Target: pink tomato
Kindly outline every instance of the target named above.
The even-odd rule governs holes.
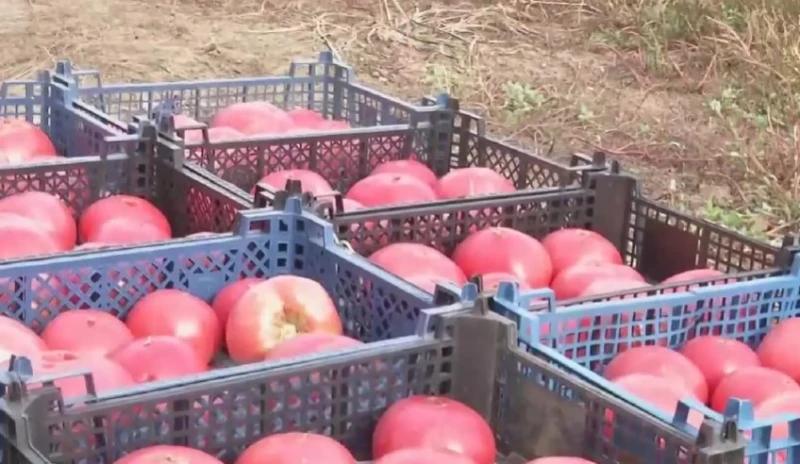
[[[471,234],[457,246],[453,254],[453,259],[456,263],[468,277],[490,273],[501,272],[512,274],[531,288],[540,288],[545,287],[549,284],[552,277],[552,267],[549,256],[540,242],[532,237],[513,229],[502,227],[492,227]]]
[[[386,162],[378,166],[372,171],[370,175],[385,174],[385,173],[396,174],[404,174],[412,176],[434,188],[436,188],[438,180],[433,171],[426,165],[418,161],[410,159],[403,159]]]

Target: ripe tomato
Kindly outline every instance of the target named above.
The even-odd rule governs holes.
[[[328,333],[300,333],[295,336],[279,343],[268,353],[265,359],[273,360],[290,358],[324,352],[340,350],[362,344],[360,341],[349,337]]]
[[[741,368],[723,377],[718,384],[710,403],[711,407],[718,412],[723,413],[730,398],[749,399],[756,408],[763,402],[771,398],[787,393],[800,391],[800,386],[789,376],[781,372],[765,367],[755,366]]]
[[[501,282],[513,282],[517,283],[520,291],[530,290],[530,286],[525,282],[520,280],[518,276],[514,274],[506,272],[493,272],[487,273],[481,275],[483,287],[483,290],[492,292],[496,291]]]
[[[319,113],[307,108],[295,108],[287,112],[287,114],[292,121],[295,128],[310,129],[315,129],[319,127],[319,125],[325,121],[324,117]]]
[[[154,336],[133,340],[108,355],[108,358],[117,363],[128,371],[136,383],[144,383],[165,380],[205,372],[208,366],[199,356],[193,347],[186,340],[173,336]]]
[[[17,320],[12,319],[6,316],[0,316],[0,362],[7,362],[12,355],[23,356],[34,358],[47,349],[47,347],[37,334]]]
[[[552,261],[554,274],[557,275],[565,269],[583,261],[604,262],[614,264],[623,264],[622,256],[612,243],[596,232],[580,229],[567,228],[556,231],[546,236],[542,242]]]
[[[133,335],[126,325],[110,313],[92,309],[68,311],[58,314],[46,327],[42,334],[42,339],[50,349],[73,352],[79,355],[86,354],[95,354],[103,356],[130,342],[134,339]]]
[[[641,346],[635,347],[616,356],[606,367],[603,373],[605,378],[612,380],[631,374],[649,374],[660,378],[667,382],[672,382],[676,387],[681,387],[689,394],[693,395],[701,402],[705,403],[709,396],[708,387],[701,371],[687,359],[677,352],[661,346]]]
[[[494,464],[496,456],[496,447],[493,432],[481,416],[469,407],[459,402],[445,397],[425,396],[413,396],[399,401],[390,406],[380,419],[373,433],[373,459],[379,459],[395,451],[408,448],[423,448],[455,452],[470,458],[477,464]]]
[[[316,173],[305,169],[289,169],[291,170],[276,171],[264,176],[259,182],[268,186],[276,190],[284,190],[288,180],[296,180],[300,181],[303,192],[308,192],[315,196],[330,194],[334,191],[331,186],[323,177]]]
[[[754,419],[759,420],[770,419],[780,415],[789,415],[800,416],[800,392],[791,392],[767,399],[754,408]],[[787,421],[777,421],[772,427],[771,436],[771,440],[781,440],[789,437],[789,425]],[[786,462],[787,456],[787,452],[783,450],[776,453],[776,459],[769,461],[776,464],[782,464]]]
[[[369,261],[378,266],[402,278],[407,278],[420,275],[436,276],[442,280],[450,281],[457,285],[463,285],[467,280],[464,274],[456,264],[439,251],[424,245],[413,243],[395,243],[381,249],[369,256]]]
[[[280,275],[255,285],[242,296],[229,315],[225,333],[227,349],[232,360],[241,363],[263,361],[277,344],[300,333],[316,333],[320,332],[341,335],[343,331],[341,319],[331,298],[323,287],[318,282],[302,277],[289,275]]]
[[[96,392],[100,393],[130,386],[134,384],[133,380],[128,372],[116,363],[104,357],[92,354],[88,355],[80,355],[66,351],[45,351],[37,357],[31,359],[34,374],[47,376],[70,373],[76,371],[86,370],[92,375]],[[61,378],[54,381],[55,385],[61,389],[62,396],[66,399],[88,394],[85,378],[80,375]]]
[[[236,130],[246,135],[279,134],[287,132],[294,127],[293,121],[284,111],[268,102],[246,102],[242,103],[236,103],[217,111],[210,125],[214,127],[228,127]]]
[[[436,192],[440,198],[447,199],[453,199],[474,196],[507,193],[514,193],[516,189],[512,182],[496,172],[488,168],[480,167],[470,167],[468,168],[456,169],[443,176],[437,183]]]
[[[743,367],[759,366],[760,362],[755,352],[743,342],[718,336],[700,336],[688,341],[681,349],[680,353],[698,367],[706,379],[712,397],[715,390],[721,379],[727,375]]]
[[[129,245],[155,242],[168,240],[172,237],[162,229],[151,222],[145,221],[138,218],[118,217],[120,218],[112,218],[99,224],[90,237],[91,241],[95,242],[99,242],[111,245]]]
[[[245,278],[229,284],[224,287],[220,291],[215,297],[212,303],[212,307],[217,315],[223,334],[227,323],[228,317],[230,313],[244,294],[255,285],[265,281],[263,278]]]
[[[457,246],[453,254],[453,259],[456,263],[468,277],[486,273],[501,272],[509,273],[516,276],[531,288],[540,288],[548,286],[552,277],[552,266],[546,250],[539,241],[521,232],[506,227],[491,227],[471,234]]]
[[[645,279],[634,269],[626,265],[597,262],[583,262],[567,268],[555,276],[550,286],[553,290],[557,299],[562,300],[580,297],[592,283],[598,280],[612,279],[619,281],[641,282],[644,283]]]
[[[355,459],[345,447],[330,437],[311,433],[289,432],[271,435],[261,439],[251,445],[240,455],[234,464],[288,464],[311,463],[340,464],[356,464]]]
[[[438,179],[432,170],[424,164],[418,161],[409,159],[398,160],[390,161],[377,166],[369,175],[386,174],[400,174],[412,176],[425,183],[435,189],[438,183]]]
[[[43,229],[41,223],[29,218],[10,213],[0,213],[0,260],[5,260],[56,253],[63,250],[56,238],[47,231]]]
[[[347,193],[346,198],[357,201],[366,207],[379,207],[415,203],[423,203],[437,200],[437,196],[432,188],[423,181],[409,174],[381,173],[369,176],[355,183]]]
[[[38,222],[43,229],[51,234],[63,250],[69,250],[75,246],[77,239],[77,229],[76,222],[69,208],[59,197],[43,192],[30,191],[12,195],[0,200],[0,212],[16,214]]]
[[[452,451],[418,448],[407,448],[398,450],[390,453],[375,461],[374,464],[475,464],[475,461],[465,456]]]
[[[171,237],[172,233],[169,222],[162,212],[146,200],[137,197],[126,195],[114,195],[100,200],[94,203],[85,210],[79,219],[78,228],[78,235],[81,242],[95,241],[105,242],[94,237],[105,223],[113,219],[126,218],[142,223],[150,223],[163,232],[164,236]]]
[[[168,445],[157,445],[144,448],[133,452],[117,460],[114,464],[175,464],[179,463],[192,464],[222,464],[222,462],[214,457],[202,451],[187,447]]]
[[[10,118],[0,118],[0,165],[10,164],[14,165],[46,158],[52,158],[58,156],[55,147],[45,132],[38,127],[22,119]]]
[[[175,336],[188,342],[195,350],[202,361],[207,364],[211,361],[221,344],[221,331],[218,319],[213,309],[206,303],[200,299],[188,293],[174,289],[161,289],[153,292],[139,300],[133,307],[127,317],[126,323],[134,336],[139,338],[144,337],[162,335]]]
[[[800,339],[800,319],[787,319],[774,326],[761,342],[758,347],[756,352],[761,364],[766,367],[780,371],[792,378],[797,382],[800,382],[800,360],[797,356],[793,355],[795,347]]]
[[[649,403],[665,413],[668,417],[673,418],[679,401],[688,397],[687,393],[682,387],[665,383],[662,377],[643,374],[629,374],[615,379],[613,383],[636,396],[642,400]],[[698,429],[702,423],[704,418],[703,414],[695,410],[690,410],[687,421],[688,424]]]

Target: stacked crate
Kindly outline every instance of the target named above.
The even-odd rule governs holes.
[[[475,408],[493,428],[503,463],[554,455],[583,456],[598,463],[741,463],[745,458],[745,440],[736,435],[742,424],[709,412],[701,430],[691,430],[605,383],[576,360],[560,355],[559,332],[551,331],[552,343],[534,334],[555,315],[556,301],[546,290],[521,295],[513,285],[501,285],[497,296],[481,294],[473,283],[459,289],[440,285],[434,296],[368,262],[364,257],[386,241],[426,243],[448,253],[470,233],[486,227],[507,226],[537,237],[566,226],[596,230],[614,243],[633,266],[651,278],[705,264],[727,271],[748,271],[740,279],[760,285],[790,284],[796,276],[785,271],[791,252],[748,241],[712,225],[669,210],[639,195],[637,183],[600,155],[574,156],[565,165],[486,135],[483,119],[464,111],[448,95],[412,105],[356,83],[351,70],[324,52],[317,61],[292,63],[287,76],[172,83],[105,85],[97,72],[75,70],[65,61],[36,81],[14,84],[33,91],[13,108],[48,107],[26,115],[6,109],[0,115],[24,117],[48,130],[67,160],[41,165],[7,168],[3,177],[94,162],[83,203],[119,191],[148,198],[162,208],[182,235],[211,230],[214,236],[0,263],[0,293],[14,296],[0,311],[41,330],[57,312],[42,310],[51,305],[74,311],[88,304],[124,318],[138,299],[157,289],[180,289],[209,302],[224,285],[242,278],[293,274],[319,281],[335,301],[347,335],[367,343],[346,351],[216,369],[202,375],[79,398],[64,398],[51,379],[36,377],[25,359],[14,360],[2,383],[0,443],[5,463],[111,462],[132,451],[158,443],[195,447],[231,463],[245,446],[268,434],[294,429],[327,434],[345,444],[357,459],[370,460],[370,437],[378,417],[390,405],[413,394],[445,395]],[[343,213],[333,202],[299,194],[295,186],[281,192],[255,185],[264,173],[301,166],[317,171],[344,192],[384,161],[410,158],[412,154],[440,176],[453,169],[474,166],[490,167],[514,183],[515,193]],[[229,142],[184,143],[174,117],[183,113],[205,124],[222,105],[255,100],[314,110],[328,119],[347,121],[353,129],[256,137]],[[79,119],[56,134],[40,115],[63,111]],[[77,196],[42,180],[30,185],[71,199]],[[524,304],[545,297],[552,312],[530,312]],[[313,388],[315,400],[288,401],[287,390],[309,393]],[[605,303],[575,302],[576,308],[590,313]],[[742,290],[735,284],[713,287],[727,296]],[[749,246],[747,260],[735,258],[739,246]],[[129,169],[113,167],[117,158]]]

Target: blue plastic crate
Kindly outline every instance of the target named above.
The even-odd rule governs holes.
[[[605,169],[605,158],[600,155],[594,157],[576,156],[567,164],[518,148],[486,135],[484,121],[476,115],[458,109],[458,101],[446,95],[434,99],[423,99],[418,106],[390,96],[355,82],[351,68],[333,60],[331,52],[322,52],[317,61],[298,61],[291,64],[288,73],[282,76],[132,84],[105,84],[97,71],[86,71],[76,74],[69,62],[58,63],[53,78],[54,84],[71,89],[70,96],[90,106],[103,115],[97,122],[101,127],[108,121],[116,121],[116,125],[150,118],[168,133],[175,127],[170,115],[182,112],[206,125],[217,110],[233,103],[249,101],[267,101],[283,108],[299,107],[313,109],[329,119],[347,121],[354,129],[279,136],[250,138],[243,142],[187,143],[185,158],[246,192],[251,192],[258,180],[268,172],[293,168],[307,168],[319,173],[342,193],[383,162],[415,156],[441,176],[453,168],[476,166],[490,167],[508,178],[520,189],[569,185],[576,182],[584,169]]]
[[[421,309],[432,306],[433,297],[373,266],[338,243],[330,226],[323,221],[300,211],[298,198],[288,198],[284,211],[256,210],[238,213],[233,232],[200,239],[177,239],[167,243],[88,253],[74,253],[66,256],[0,265],[0,294],[11,295],[10,303],[0,308],[4,313],[39,331],[60,311],[87,307],[110,311],[123,318],[139,298],[157,289],[174,288],[184,290],[209,302],[224,285],[240,278],[292,273],[314,279],[323,285],[337,304],[348,334],[364,341],[375,341],[413,333]]]
[[[433,306],[435,298],[375,267],[341,245],[334,236],[331,226],[318,218],[302,212],[299,198],[288,198],[283,211],[266,210],[242,212],[238,215],[235,232],[211,238],[177,240],[169,243],[105,251],[87,252],[0,265],[0,293],[9,299],[0,309],[4,315],[17,319],[39,333],[59,312],[89,308],[105,310],[123,319],[141,297],[158,289],[170,288],[184,290],[209,302],[225,284],[246,277],[265,277],[289,273],[314,279],[323,285],[337,305],[347,335],[371,343],[415,334],[423,309]],[[216,370],[192,379],[217,378],[270,367],[270,362]],[[458,294],[443,292],[437,301],[457,301]],[[157,390],[163,386],[155,382],[135,389],[139,391]],[[138,429],[131,432],[138,437]]]
[[[218,370],[200,380],[164,382],[158,389],[142,388],[103,396],[82,407],[50,407],[61,402],[58,390],[52,387],[28,389],[17,371],[3,375],[6,396],[0,403],[0,415],[5,425],[0,432],[12,445],[4,450],[7,462],[41,464],[58,463],[105,464],[142,447],[158,444],[189,446],[213,454],[225,462],[233,462],[245,447],[264,436],[285,431],[306,431],[329,435],[346,445],[358,460],[371,459],[371,436],[377,420],[390,404],[414,394],[448,395],[469,405],[485,418],[495,433],[500,463],[514,464],[538,457],[557,455],[582,456],[601,464],[707,463],[738,464],[743,460],[742,440],[725,440],[719,426],[705,424],[700,444],[692,437],[668,428],[668,424],[644,414],[622,400],[591,385],[572,374],[569,366],[553,365],[517,349],[515,328],[508,320],[486,313],[486,299],[466,290],[471,299],[426,314],[415,335],[372,344],[360,350],[319,355],[301,362],[271,363],[269,371],[258,365],[243,366],[235,377]],[[627,440],[614,440],[618,434]]]
[[[66,157],[103,156],[114,153],[125,153],[131,150],[138,139],[136,127],[111,120],[91,107],[70,97],[70,91],[67,87],[52,83],[51,72],[43,71],[35,79],[7,81],[0,83],[0,117],[23,119],[40,127],[50,138],[59,154]]]
[[[602,377],[603,367],[620,351],[636,346],[657,344],[677,349],[689,340],[699,335],[721,335],[739,340],[755,348],[776,322],[797,316],[800,312],[800,256],[796,255],[790,268],[735,274],[725,279],[730,283],[713,285],[719,278],[693,284],[687,292],[685,283],[657,287],[650,295],[634,298],[622,294],[598,296],[592,299],[556,302],[552,291],[548,289],[520,293],[514,284],[502,284],[496,295],[494,310],[516,322],[519,329],[520,346],[537,355],[569,368],[590,383],[624,399],[650,414],[672,423],[675,428],[692,434],[698,431],[686,423],[689,411],[698,411],[720,425],[724,419],[722,415],[693,400],[684,401],[675,412],[661,412],[626,393]],[[740,432],[750,438],[746,451],[750,464],[775,462],[777,451],[790,463],[800,462],[800,418],[787,416],[755,421],[750,402],[731,399],[724,417],[738,419]],[[770,440],[771,424],[790,423],[790,439]]]

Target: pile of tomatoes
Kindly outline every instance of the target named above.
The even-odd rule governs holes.
[[[127,245],[168,240],[173,237],[169,221],[161,211],[147,200],[127,195],[114,195],[100,199],[85,209],[76,221],[74,211],[57,195],[36,191],[28,191],[4,197],[0,202],[0,259],[10,259],[61,252],[76,249],[96,249],[104,246]]]
[[[392,206],[404,204],[423,203],[439,200],[464,198],[473,196],[509,193],[517,190],[508,179],[488,168],[478,167],[454,169],[439,179],[425,164],[412,159],[390,161],[379,165],[365,178],[355,183],[346,193],[343,199],[344,213],[369,208]],[[268,173],[259,182],[276,190],[284,188],[288,180],[299,180],[303,190],[319,197],[332,196],[335,190],[328,181],[319,174],[305,169],[292,169]]]
[[[467,405],[449,398],[432,396],[413,396],[397,402],[388,408],[378,422],[372,437],[372,456],[374,464],[495,464],[497,457],[497,450],[493,432],[481,416]],[[311,433],[289,432],[275,434],[262,438],[251,445],[240,455],[234,464],[324,464],[356,464],[356,460],[346,447],[329,437]],[[118,460],[115,464],[143,464],[187,461],[196,464],[221,464],[216,458],[201,451],[185,447],[158,445],[136,451]],[[526,464],[595,464],[591,461],[575,457],[547,457],[532,460]]]
[[[482,195],[488,195],[515,192],[516,188],[509,180],[491,169],[482,167],[471,167],[452,170],[440,179],[424,164],[412,158],[411,159],[390,161],[379,165],[366,177],[355,183],[346,193],[343,199],[344,213],[367,208],[392,206],[404,204],[423,203],[439,200],[456,199]],[[305,169],[293,169],[268,173],[259,182],[274,189],[284,189],[287,180],[300,180],[303,191],[322,197],[333,195],[335,190],[328,181],[319,174]]]
[[[499,283],[505,281],[517,283],[521,290],[552,288],[558,301],[615,292],[646,291],[649,286],[644,278],[635,269],[623,264],[623,257],[613,244],[597,233],[589,230],[568,228],[553,232],[540,241],[522,232],[504,227],[490,227],[472,233],[457,246],[450,257],[430,246],[413,243],[396,243],[385,246],[369,256],[371,262],[429,292],[433,292],[437,283],[447,282],[460,286],[476,276],[481,276],[485,290],[496,290]],[[664,284],[721,276],[721,272],[710,269],[698,269],[679,274],[664,280]]]
[[[618,354],[604,369],[605,378],[668,414],[673,414],[681,398],[690,397],[722,413],[731,397],[753,402],[756,419],[764,419],[783,414],[800,414],[800,361],[792,355],[794,343],[800,338],[800,320],[789,319],[774,327],[755,351],[743,342],[717,335],[707,335],[694,338],[677,351],[667,348],[667,336],[657,338],[655,346],[642,346],[642,341],[626,342],[628,336],[643,337],[644,331],[641,324],[631,323],[639,320],[644,321],[646,307],[640,313],[623,314],[618,334],[609,330],[607,343],[615,345]],[[474,232],[458,245],[450,258],[432,247],[410,243],[390,244],[369,256],[371,262],[432,293],[437,283],[448,282],[463,285],[468,277],[482,276],[486,289],[494,290],[501,281],[516,282],[522,290],[551,287],[559,300],[617,293],[624,293],[626,299],[644,295],[650,286],[636,270],[624,264],[619,251],[608,241],[594,232],[577,229],[562,229],[546,236],[541,242],[516,230],[497,227]],[[565,356],[585,355],[587,349],[571,347],[589,343],[588,334],[596,323],[594,318],[575,319],[565,323]],[[712,284],[722,284],[729,280],[722,272],[711,269],[694,269],[668,278],[661,284],[672,284],[672,292],[686,289],[675,285],[685,281],[720,279]],[[663,316],[658,324],[661,333],[667,334],[671,308],[663,308]],[[785,422],[772,428],[773,438],[788,437],[788,426]],[[689,417],[690,424],[698,428],[704,417],[695,410]],[[757,311],[755,307],[738,310],[742,318]],[[744,322],[734,322],[739,334],[744,334]],[[541,336],[547,336],[550,329],[543,323]],[[570,306],[558,307],[557,311],[569,311]],[[611,321],[610,317],[600,319],[601,325]]]
[[[479,167],[456,169],[439,179],[430,168],[415,159],[416,155],[412,153],[410,159],[390,161],[379,165],[365,178],[354,184],[346,193],[344,205],[345,211],[409,203],[422,203],[440,199],[453,199],[471,196],[515,192],[515,186],[507,179],[491,169]],[[266,135],[289,134],[312,131],[346,129],[351,128],[346,121],[326,120],[320,114],[308,109],[297,108],[287,112],[267,102],[235,103],[218,111],[209,124],[207,131],[209,142],[221,142],[239,140],[254,136]],[[308,170],[307,157],[298,157],[291,169],[266,173],[260,182],[275,189],[283,189],[289,179],[300,181],[304,191],[320,196],[331,194],[334,190],[331,184],[339,182],[340,170],[355,170],[359,162],[349,157],[344,148],[330,144],[329,149],[317,155],[326,159],[321,163],[330,168],[325,177],[319,173]],[[175,118],[176,129],[197,127],[200,123],[186,116],[180,115]],[[202,130],[185,129],[184,141],[196,144],[203,139]],[[226,168],[232,167],[228,161],[218,160],[220,165]],[[219,156],[226,156],[222,151]]]
[[[85,368],[93,375],[97,391],[101,392],[134,384],[177,378],[207,371],[224,348],[228,357],[237,364],[288,358],[351,347],[362,343],[357,340],[344,336],[342,322],[331,298],[319,283],[303,277],[284,275],[267,279],[248,278],[231,283],[219,292],[211,305],[188,293],[174,289],[156,290],[137,301],[123,322],[109,312],[96,309],[78,309],[61,312],[45,327],[40,336],[19,322],[8,317],[0,317],[0,362],[7,363],[12,355],[25,356],[31,359],[35,374],[59,374]],[[70,377],[57,381],[65,398],[86,394],[83,378]]]
[[[755,419],[768,419],[783,415],[800,415],[800,360],[792,354],[800,335],[800,319],[788,319],[775,325],[754,350],[741,341],[716,335],[706,335],[693,338],[676,351],[660,345],[635,347],[622,351],[604,368],[603,375],[618,386],[670,414],[674,413],[679,399],[691,398],[723,414],[730,399],[751,400]],[[789,437],[788,423],[784,421],[772,426],[772,439],[784,439]],[[696,411],[690,411],[688,423],[699,428],[704,416]],[[785,462],[785,451],[778,453],[776,463]]]

